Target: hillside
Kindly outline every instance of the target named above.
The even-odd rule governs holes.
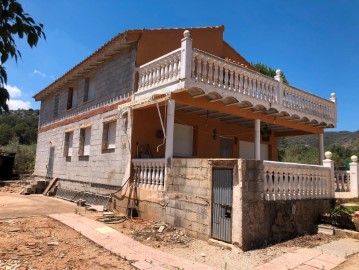
[[[326,147],[333,144],[340,145],[347,148],[351,148],[356,147],[356,145],[359,141],[359,131],[352,132],[346,131],[339,131],[337,132],[326,132],[324,135],[324,143]],[[280,139],[279,143],[281,147],[285,147],[289,145],[295,144],[299,144],[304,145],[308,147],[318,147],[318,135],[307,135],[305,136],[286,137]]]
[[[25,145],[35,144],[37,140],[37,131],[39,115],[39,110],[12,110],[8,113],[0,115],[0,145],[7,145],[12,138],[17,137],[19,140],[20,144],[27,144]]]

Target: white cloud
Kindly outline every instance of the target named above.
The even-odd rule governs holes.
[[[32,73],[34,75],[38,75],[45,78],[46,76],[47,78],[46,74],[40,71],[35,69]]]
[[[5,86],[5,87],[8,91],[10,95],[10,97],[20,97],[22,94],[21,90],[16,86],[6,85]]]
[[[22,92],[21,89],[16,86],[9,85],[5,85],[5,87],[8,91],[10,95],[10,100],[8,101],[8,105],[10,110],[24,109],[28,109],[31,108],[31,104],[30,101],[26,101],[18,99],[13,99],[14,97],[18,97],[22,96]]]
[[[18,100],[14,100],[10,99],[8,102],[8,105],[10,110],[25,109],[30,109],[31,107],[31,103],[28,101]]]

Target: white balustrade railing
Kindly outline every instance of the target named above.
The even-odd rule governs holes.
[[[192,61],[192,76],[195,80],[227,90],[235,92],[244,95],[250,96],[254,98],[264,100],[275,104],[279,102],[279,94],[277,89],[278,81],[254,71],[232,62],[210,54],[193,48]]]
[[[334,172],[335,182],[334,186],[335,188],[335,192],[348,192],[352,191],[350,189],[351,184],[350,181],[350,171],[342,170],[335,170]]]
[[[180,48],[163,56],[143,65],[138,69],[139,77],[138,87],[138,91],[143,91],[157,87],[166,84],[170,83],[179,79],[181,63],[179,62],[181,61]]]
[[[288,200],[331,198],[333,193],[333,188],[330,168],[321,166],[287,163],[264,161],[264,199],[269,201]]]
[[[132,159],[133,166],[134,170],[134,178],[137,184],[141,188],[147,189],[164,190],[165,188],[165,159]]]
[[[247,96],[251,99],[262,100],[269,103],[275,109],[277,105],[288,108],[289,113],[300,112],[305,115],[312,115],[321,119],[318,122],[319,126],[323,120],[335,125],[336,121],[336,111],[335,96],[332,96],[331,100],[324,99],[317,96],[283,83],[276,79],[264,75],[232,61],[224,59],[200,50],[188,47],[183,42],[181,48],[175,50],[142,66],[137,69],[139,74],[138,89],[139,93],[177,82],[183,79],[196,83],[202,83],[213,86],[216,89],[224,90],[232,93],[231,95],[239,100],[243,100],[243,96]]]
[[[336,116],[336,110],[335,103],[332,102],[296,88],[289,85],[284,84],[283,90],[282,101],[282,105],[291,109],[302,112],[321,117],[326,119],[335,120]]]

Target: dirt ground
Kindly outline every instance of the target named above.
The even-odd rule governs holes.
[[[5,240],[0,242],[0,269],[5,269],[3,265],[13,265],[22,264],[18,267],[7,269],[132,269],[129,263],[92,243],[71,229],[47,217],[24,218],[0,220],[0,238]],[[236,249],[230,250],[210,245],[206,242],[190,238],[184,231],[167,224],[137,219],[117,219],[115,224],[105,224],[127,235],[144,244],[168,253],[191,260],[203,263],[221,269],[251,269],[285,253],[304,247],[309,248],[335,240],[339,239],[339,236],[315,235],[306,235],[281,243],[246,252]],[[0,196],[19,192],[23,189],[18,186],[4,188],[0,186]],[[93,219],[104,219],[103,213],[98,212],[82,211],[81,214]],[[120,212],[115,214],[121,216]]]
[[[135,269],[125,260],[98,246],[70,228],[48,217],[30,217],[24,218],[0,220],[0,269],[37,269],[41,270],[50,269],[64,269],[68,270],[75,269]]]

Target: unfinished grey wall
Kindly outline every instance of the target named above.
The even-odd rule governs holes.
[[[117,97],[123,96],[133,91],[134,82],[136,50],[132,49],[108,60],[95,70],[88,74],[81,77],[76,81],[66,86],[61,90],[47,97],[41,101],[40,118],[40,126],[58,119],[65,117],[69,114],[75,113],[98,103]],[[95,95],[93,100],[83,103],[85,80],[86,77],[94,78],[95,82]],[[68,87],[73,87],[74,89],[78,89],[77,96],[77,107],[67,110]],[[59,104],[59,112],[58,116],[54,117],[54,101],[56,93],[60,95]]]
[[[108,193],[108,188],[94,187],[89,190],[83,190],[89,186],[80,184],[82,183],[99,184],[111,186],[120,186],[124,180],[124,176],[130,160],[131,120],[126,128],[124,117],[123,119],[117,109],[107,112],[102,114],[98,114],[86,119],[66,125],[55,128],[38,134],[38,139],[35,169],[34,175],[42,177],[46,176],[49,157],[49,152],[50,142],[55,148],[55,155],[53,171],[53,176],[58,178],[79,181],[65,183],[63,187],[82,191],[86,191],[105,194]],[[102,153],[102,141],[104,121],[109,116],[115,117],[117,122],[116,133],[116,142],[115,151],[111,153]],[[90,154],[88,161],[79,159],[80,129],[82,126],[91,126]],[[73,130],[74,134],[73,139],[73,154],[71,161],[67,161],[64,155],[65,137],[65,131]],[[132,117],[130,113],[128,117]]]

